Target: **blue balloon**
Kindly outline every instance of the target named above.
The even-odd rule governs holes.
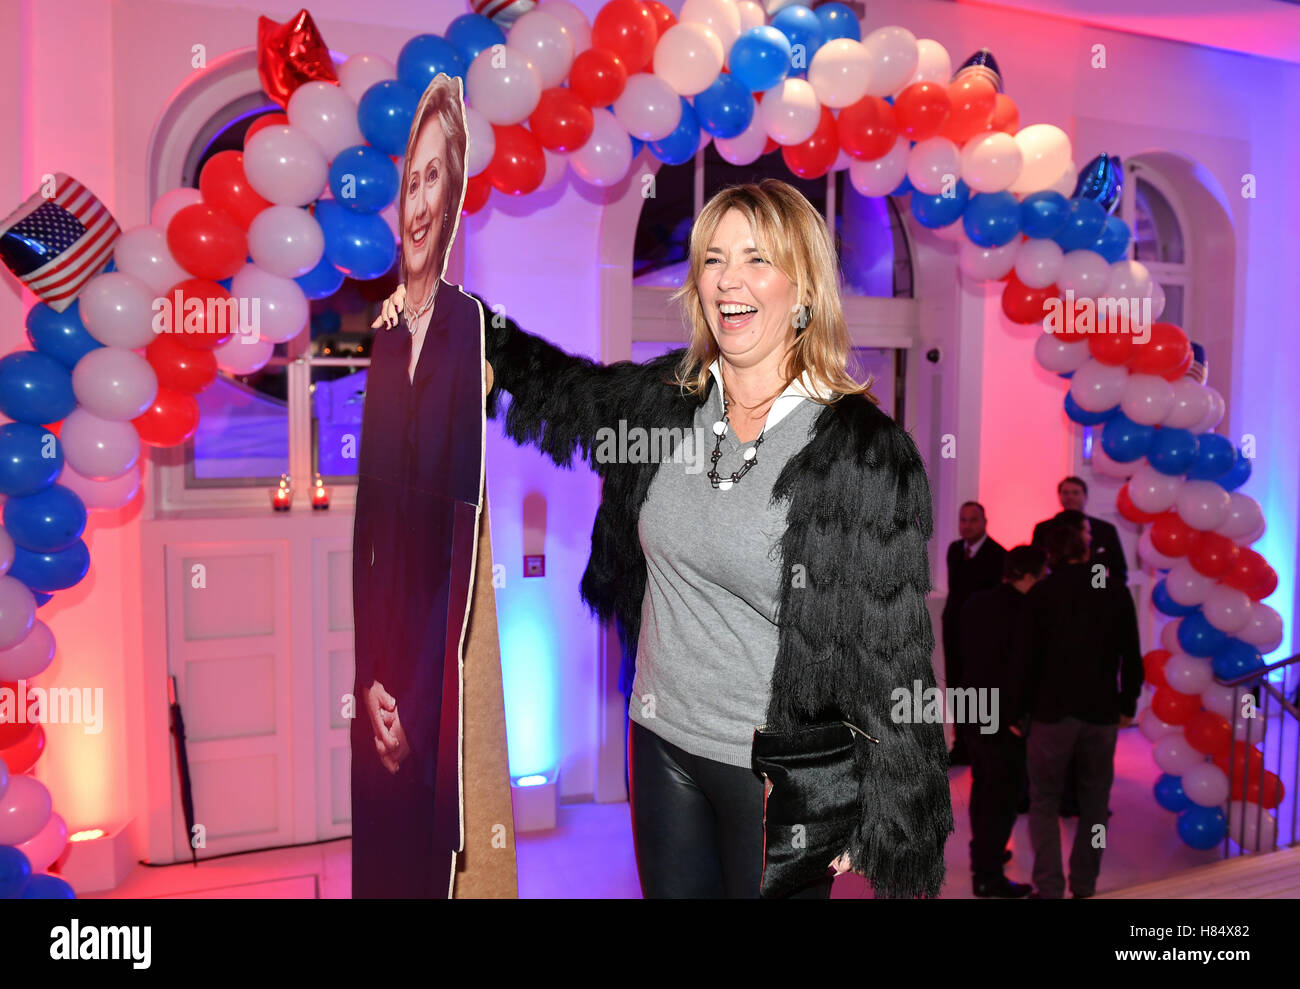
[[[1065,251],[1088,248],[1098,240],[1104,230],[1106,222],[1106,212],[1094,201],[1086,199],[1071,199],[1068,203],[1065,222],[1060,230],[1052,239]]]
[[[17,899],[28,883],[31,876],[30,862],[24,853],[14,846],[0,844],[0,899]]]
[[[965,231],[970,240],[978,246],[987,248],[1004,246],[1016,238],[1020,232],[1020,204],[1012,193],[1004,191],[993,193],[978,193],[971,197],[964,210],[962,220]]]
[[[7,423],[0,426],[0,491],[9,497],[33,494],[52,484],[62,470],[64,458],[61,446],[56,437],[46,429],[36,425],[24,423]]]
[[[228,278],[219,280],[217,283],[227,290],[228,292],[231,291],[233,283],[233,276]],[[247,259],[246,263],[252,263],[251,257]]]
[[[1206,850],[1214,847],[1223,841],[1226,834],[1227,825],[1225,816],[1221,808],[1193,806],[1179,813],[1177,821],[1177,830],[1180,837],[1186,844],[1195,849]]]
[[[632,157],[635,158],[645,146],[645,142],[630,134],[629,136],[632,146]]]
[[[917,192],[911,197],[910,206],[913,215],[921,225],[931,229],[945,227],[960,219],[971,197],[970,189],[960,178],[950,195],[928,195]]]
[[[811,63],[815,52],[821,47],[825,40],[823,29],[820,21],[810,8],[801,4],[793,4],[783,8],[771,18],[770,25],[787,37],[792,50],[791,59],[787,64],[793,74],[804,72]],[[794,69],[794,59],[802,53],[802,68]]]
[[[63,879],[51,874],[42,873],[31,876],[20,897],[24,899],[76,899],[75,893],[72,887]]]
[[[1254,646],[1234,637],[1229,637],[1214,652],[1211,666],[1214,674],[1220,680],[1230,680],[1251,672],[1265,665],[1260,651]]]
[[[398,79],[417,94],[417,100],[438,73],[464,78],[469,59],[449,40],[432,34],[423,34],[411,38],[400,50],[396,66]]]
[[[330,188],[335,200],[345,207],[359,213],[375,213],[387,207],[396,195],[400,179],[395,166],[390,157],[378,149],[365,145],[358,145],[343,149],[337,154],[330,166],[329,173]]]
[[[7,498],[3,510],[3,523],[16,545],[33,552],[41,553],[56,552],[67,548],[83,534],[87,519],[87,510],[81,498],[69,488],[56,483],[34,494]]]
[[[1184,618],[1178,627],[1177,638],[1182,651],[1189,655],[1209,658],[1227,641],[1227,635],[1209,623],[1203,614],[1198,612]]]
[[[856,14],[846,5],[832,0],[817,7],[814,12],[821,24],[825,41],[847,38],[856,41],[861,41],[860,25]]]
[[[1223,475],[1215,479],[1224,489],[1231,492],[1237,489],[1249,479],[1252,471],[1252,461],[1238,450],[1233,466]]]
[[[358,280],[369,280],[379,277],[391,269],[397,258],[398,247],[393,234],[386,221],[377,213],[364,214],[352,212],[333,200],[318,200],[315,206],[315,216],[323,231],[325,243],[325,258],[344,274]]]
[[[1236,451],[1230,440],[1217,434],[1207,432],[1199,435],[1196,462],[1187,472],[1188,480],[1216,480],[1236,465]]]
[[[80,321],[78,300],[74,301],[64,312],[56,312],[44,303],[39,303],[29,310],[25,322],[28,338],[34,349],[56,360],[70,370],[76,365],[85,354],[104,345],[92,337]]]
[[[19,546],[15,546],[14,561],[7,575],[21,581],[34,591],[50,592],[71,587],[83,579],[88,571],[90,559],[88,549],[84,541],[79,538],[63,549],[51,552],[32,552]]]
[[[0,412],[16,421],[39,425],[61,421],[77,407],[77,399],[72,389],[71,374],[68,368],[54,358],[35,351],[19,351],[0,358]]]
[[[1195,806],[1185,793],[1181,783],[1181,777],[1165,773],[1157,781],[1154,787],[1154,794],[1157,802],[1163,809],[1174,812],[1180,812]]]
[[[733,76],[752,93],[764,91],[780,83],[790,73],[791,59],[791,43],[789,38],[774,26],[766,25],[752,28],[741,34],[730,50],[729,57],[729,74]]]
[[[699,122],[689,101],[684,97],[679,97],[681,105],[681,116],[677,127],[665,138],[647,143],[651,152],[664,163],[670,165],[680,165],[692,160],[699,147],[701,137]]]
[[[1109,214],[1113,214],[1120,202],[1123,184],[1123,169],[1121,159],[1117,156],[1102,153],[1093,159],[1080,171],[1072,197],[1096,201]]]
[[[915,191],[914,187],[910,181],[909,177],[905,175],[897,187],[889,193],[890,196],[899,197],[906,195]]]
[[[701,127],[712,136],[726,139],[738,136],[750,125],[754,114],[755,103],[752,95],[743,83],[732,73],[719,73],[718,78],[706,89],[695,95],[693,109]]]
[[[1198,444],[1196,436],[1190,430],[1167,427],[1163,427],[1156,430],[1147,456],[1152,466],[1159,472],[1169,475],[1180,475],[1185,473],[1196,460]]]
[[[1119,405],[1100,412],[1090,412],[1082,409],[1074,399],[1071,393],[1067,391],[1064,402],[1065,411],[1068,417],[1073,421],[1085,426],[1095,426],[1106,422],[1118,411]],[[1073,377],[1073,372],[1060,375],[1064,377]]]
[[[52,600],[53,595],[49,593],[38,591],[32,591],[33,595],[35,599],[37,608],[38,607],[42,606]]]
[[[329,262],[326,258],[322,257],[321,261],[309,272],[294,279],[309,300],[317,300],[326,298],[332,295],[341,287],[346,276]]]
[[[101,273],[108,273],[116,271],[115,259],[110,258],[101,271]]]
[[[358,125],[367,142],[387,155],[398,156],[405,154],[410,130],[421,93],[399,80],[386,80],[374,84],[364,93],[358,105]]]
[[[1127,254],[1127,250],[1131,237],[1131,232],[1128,224],[1118,217],[1108,216],[1101,235],[1089,248],[1100,255],[1110,264],[1124,259]]]
[[[506,42],[506,37],[500,26],[490,19],[480,14],[466,13],[453,19],[446,30],[446,39],[458,51],[467,67],[484,50]]]
[[[1168,593],[1166,579],[1160,579],[1152,588],[1152,605],[1163,614],[1172,617],[1184,617],[1196,614],[1200,606],[1192,605],[1183,605],[1173,600]]]
[[[1121,411],[1117,411],[1107,420],[1102,433],[1102,447],[1106,454],[1118,462],[1126,463],[1136,460],[1147,454],[1154,439],[1155,427],[1133,422]]]
[[[1058,192],[1048,190],[1044,190],[1027,195],[1020,204],[1020,221],[1022,230],[1029,238],[1046,239],[1054,237],[1063,227],[1067,219],[1068,200]]]

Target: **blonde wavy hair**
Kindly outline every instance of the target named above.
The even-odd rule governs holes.
[[[457,228],[465,195],[468,140],[460,78],[438,73],[425,90],[417,107],[409,134],[398,197],[399,228],[404,234],[406,227],[405,211],[412,156],[420,134],[427,125],[436,121],[442,126],[446,142],[446,182],[448,190],[447,217],[440,225],[436,256],[438,260],[437,277],[441,278],[446,268],[447,254]],[[404,251],[400,251],[400,279],[404,284],[407,276]]]
[[[703,396],[711,379],[710,366],[720,353],[701,301],[698,286],[707,258],[707,250],[721,219],[734,208],[748,220],[757,246],[767,260],[791,280],[804,307],[800,319],[791,321],[796,335],[783,368],[787,386],[805,373],[833,393],[829,401],[816,397],[817,402],[828,405],[844,395],[862,394],[877,406],[880,402],[871,391],[872,378],[860,384],[849,371],[850,340],[840,298],[837,258],[823,217],[797,189],[782,180],[767,177],[756,183],[737,184],[722,189],[710,199],[693,225],[689,245],[689,275],[671,298],[680,304],[691,333],[688,347],[676,371],[676,383],[692,396]]]

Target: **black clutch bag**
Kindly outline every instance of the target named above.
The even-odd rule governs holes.
[[[754,731],[752,754],[753,769],[774,784],[764,800],[764,859],[759,894],[761,898],[782,898],[828,875],[828,866],[847,849],[852,832],[859,820],[858,785],[854,770],[854,752],[859,738],[878,744],[878,740],[845,721],[836,721],[779,733],[760,727]]]

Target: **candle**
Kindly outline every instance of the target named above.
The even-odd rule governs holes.
[[[270,492],[274,511],[289,511],[292,503],[292,488],[290,479],[287,474],[282,474],[278,486]]]

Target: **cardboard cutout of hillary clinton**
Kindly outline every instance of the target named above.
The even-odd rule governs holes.
[[[422,96],[410,133],[397,202],[400,218],[402,279],[407,287],[407,306],[400,328],[376,332],[366,386],[353,543],[353,582],[357,712],[351,727],[353,897],[515,896],[515,864],[484,472],[484,315],[478,301],[442,279],[465,195],[468,140],[460,79],[438,74]]]

